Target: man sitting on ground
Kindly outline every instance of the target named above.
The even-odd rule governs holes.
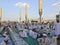
[[[22,29],[21,29],[19,33],[19,36],[22,37],[28,37],[26,32]]]
[[[29,35],[33,38],[36,39],[37,38],[37,34],[35,30],[36,29],[33,29],[29,31]]]

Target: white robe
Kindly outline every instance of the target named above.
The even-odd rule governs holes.
[[[9,36],[7,34],[6,37],[4,39],[5,41],[9,40]]]
[[[60,23],[55,23],[54,27],[55,29],[55,34],[58,35],[60,34]]]
[[[0,45],[6,45],[6,43],[4,41],[0,43]]]
[[[52,44],[49,45],[58,45],[54,43]]]
[[[20,25],[17,25],[17,27],[20,31]]]
[[[24,29],[25,32],[28,33],[28,29]]]
[[[37,38],[37,33],[31,30],[29,31],[29,35],[33,38]]]
[[[32,32],[33,34],[32,30],[29,30],[29,35],[32,36]]]
[[[38,27],[37,26],[37,25],[33,25],[33,29]]]
[[[19,35],[22,37],[28,37],[26,32],[24,30],[23,32],[19,32]]]

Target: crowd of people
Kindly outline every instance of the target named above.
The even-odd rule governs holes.
[[[0,29],[1,29],[0,35],[1,34],[3,38],[3,40],[0,44],[1,45],[7,45],[9,40],[10,40],[9,31],[9,29],[7,25],[2,25]]]
[[[15,23],[17,22],[10,23],[7,25],[8,24],[3,24],[2,26],[3,28],[4,26],[3,31],[6,31],[4,32],[5,38],[5,40],[3,40],[7,43],[9,39],[9,34],[8,36],[9,33],[7,32],[9,32],[7,28],[10,27],[13,31],[14,33],[17,28],[18,33],[21,38],[25,38],[29,36],[28,35],[32,37],[33,38],[38,40],[40,45],[60,45],[60,22],[58,20],[55,24],[54,22],[53,25],[48,22],[49,23],[42,23],[41,27],[39,23],[25,23],[21,22],[23,23],[17,23],[19,22]],[[42,32],[41,33],[41,31],[42,31]],[[55,40],[56,40],[56,41],[55,42]],[[53,43],[52,44],[52,42],[53,42]]]

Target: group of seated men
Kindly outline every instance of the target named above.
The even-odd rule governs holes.
[[[31,29],[29,30],[25,28],[25,29],[22,29],[20,30],[19,35],[20,37],[24,38],[24,37],[28,37],[28,35],[31,36],[32,38],[37,39],[40,42],[40,44],[42,43],[40,41],[41,41],[40,39],[42,39],[43,40],[43,45],[53,45],[53,43],[51,43],[52,40],[50,41],[50,39],[48,37],[46,33],[43,33],[43,34],[38,34],[35,30],[35,29]],[[60,38],[58,37],[56,39],[58,43],[57,44],[60,44]],[[55,42],[54,44],[56,44]],[[49,41],[50,41],[50,42]],[[49,43],[49,44],[48,44]]]

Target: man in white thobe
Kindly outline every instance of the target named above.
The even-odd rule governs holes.
[[[60,22],[56,22],[54,25],[55,31],[55,35],[57,35],[57,37],[60,33]]]
[[[22,37],[28,37],[26,32],[24,30],[20,30],[19,34],[21,38]]]
[[[31,30],[30,29],[29,34],[30,36],[35,39],[37,38],[37,33]]]

